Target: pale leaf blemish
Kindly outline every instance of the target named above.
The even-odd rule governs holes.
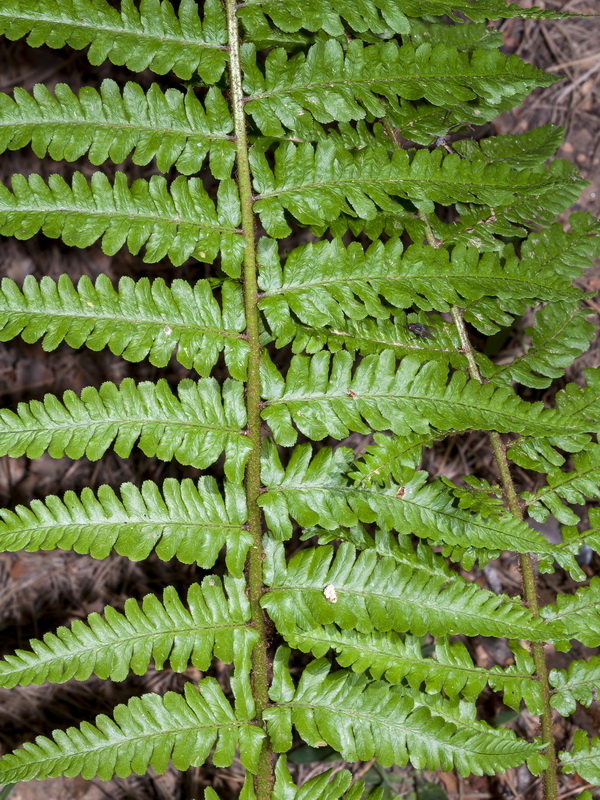
[[[327,600],[332,603],[336,603],[338,600],[338,596],[335,588],[333,584],[329,584],[324,588],[323,593]]]

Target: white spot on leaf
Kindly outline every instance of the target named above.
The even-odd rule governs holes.
[[[338,599],[337,593],[333,584],[329,584],[324,588],[323,593],[325,597],[328,601],[332,603],[336,603]]]

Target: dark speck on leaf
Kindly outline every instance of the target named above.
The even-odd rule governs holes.
[[[411,323],[405,326],[410,332],[422,338],[430,338],[431,334],[430,330],[424,325],[420,323]]]

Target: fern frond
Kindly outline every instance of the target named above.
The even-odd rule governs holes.
[[[69,246],[87,247],[101,238],[103,253],[113,255],[126,244],[131,253],[137,254],[145,244],[144,262],[153,263],[166,256],[178,267],[191,257],[211,263],[221,253],[223,269],[231,276],[238,277],[243,253],[243,239],[238,230],[241,218],[238,192],[234,180],[226,179],[219,184],[218,205],[211,199],[198,178],[177,177],[169,186],[165,178],[153,175],[149,181],[137,179],[129,187],[127,176],[121,172],[116,172],[113,185],[102,172],[93,175],[89,184],[82,173],[74,173],[70,187],[60,175],[51,175],[47,183],[38,175],[22,176],[17,174],[12,177],[12,192],[0,184],[0,233],[22,239],[30,238],[40,231],[51,238],[60,238]]]
[[[600,578],[593,577],[588,586],[580,588],[572,595],[557,595],[556,604],[544,607],[541,611],[543,617],[553,623],[559,623],[564,629],[563,639],[577,639],[587,647],[595,647],[600,646]]]
[[[44,85],[35,84],[32,95],[18,87],[14,91],[14,100],[8,95],[0,94],[0,151],[17,149],[29,144],[40,159],[47,155],[56,160],[74,161],[86,154],[93,165],[100,165],[109,160],[119,165],[133,152],[132,163],[146,165],[155,157],[158,169],[165,173],[174,165],[180,174],[189,175],[199,172],[206,157],[209,153],[211,171],[216,178],[223,179],[230,176],[235,156],[235,146],[232,135],[233,124],[228,106],[221,92],[213,87],[209,88],[204,107],[191,89],[184,93],[173,88],[162,91],[157,84],[152,84],[146,93],[137,83],[128,82],[122,91],[114,81],[105,79],[98,90],[85,86],[76,96],[66,84],[56,84],[53,95]]]
[[[600,552],[600,508],[590,508],[588,512],[590,528],[581,532],[574,526],[563,526],[561,530],[562,534],[562,542],[555,545],[554,558],[561,567],[569,572],[575,581],[584,581],[589,578],[576,561],[575,557],[585,545],[596,553]],[[553,572],[553,566],[550,560],[542,559],[539,563],[540,572]]]
[[[527,169],[540,166],[553,156],[559,147],[563,144],[564,136],[564,129],[551,123],[517,135],[512,134],[487,137],[478,141],[467,139],[453,143],[453,149],[472,161],[481,160],[488,164],[497,163],[505,163],[514,169]]]
[[[395,41],[366,46],[359,40],[349,41],[344,48],[334,38],[316,43],[306,52],[289,57],[284,49],[272,50],[264,63],[264,72],[258,67],[255,48],[248,44],[242,49],[245,91],[248,97],[246,108],[264,136],[283,137],[290,130],[305,139],[326,138],[321,124],[385,117],[398,98],[414,101],[423,99],[435,106],[446,107],[483,99],[488,105],[497,105],[504,97],[529,92],[535,87],[552,83],[555,79],[528,65],[515,56],[508,59],[497,51],[481,50],[469,53],[444,44],[400,45]]]
[[[556,395],[556,404],[561,413],[566,417],[571,419],[580,418],[585,419],[588,431],[595,432],[600,430],[600,367],[587,368],[582,371],[587,385],[581,386],[575,383],[570,383]]]
[[[323,142],[316,146],[285,142],[275,152],[275,166],[272,170],[261,147],[253,146],[250,156],[257,199],[254,208],[269,235],[279,239],[287,236],[291,230],[284,218],[284,209],[303,225],[327,226],[343,213],[366,220],[374,219],[379,212],[402,212],[403,204],[394,197],[407,199],[421,212],[434,212],[435,204],[476,203],[497,208],[501,212],[512,204],[523,204],[536,210],[551,192],[558,193],[563,184],[572,184],[577,196],[583,184],[575,176],[574,167],[566,162],[554,161],[549,169],[539,168],[527,172],[512,170],[506,164],[492,165],[462,159],[456,154],[444,154],[441,149],[412,151],[396,150],[391,154],[383,147],[370,147],[356,153],[349,152],[332,142]]]
[[[251,616],[243,580],[224,577],[225,589],[217,576],[204,577],[202,585],[194,584],[188,589],[186,609],[173,586],[165,589],[162,602],[153,595],[147,595],[140,606],[133,598],[126,601],[123,615],[110,607],[105,607],[104,616],[94,613],[88,616],[87,624],[75,619],[70,628],[60,627],[56,634],[47,633],[42,640],[30,641],[31,653],[20,650],[0,661],[0,685],[6,688],[21,685],[64,682],[70,679],[85,680],[94,674],[100,678],[121,681],[132,671],[138,675],[145,675],[152,659],[156,670],[161,670],[167,662],[175,672],[183,672],[191,662],[198,669],[207,671],[213,654],[225,663],[233,663],[242,653],[251,649],[257,637],[256,632],[244,626]]]
[[[276,447],[265,444],[263,463],[263,480],[266,490],[259,499],[269,530],[279,539],[291,538],[292,532],[291,517],[304,527],[317,525],[331,531],[339,527],[351,527],[359,523],[375,523],[383,530],[392,530],[449,545],[546,554],[552,554],[552,547],[543,536],[512,515],[507,514],[485,517],[458,506],[451,490],[439,480],[425,485],[428,474],[405,467],[402,485],[391,483],[383,487],[353,486],[348,479],[349,465],[355,455],[349,448],[339,448],[333,453],[329,447],[321,448],[314,457],[311,445],[300,445],[292,451],[287,468],[283,470]]]
[[[0,782],[5,783],[65,775],[108,780],[114,776],[125,777],[132,773],[143,774],[150,765],[160,774],[166,771],[169,761],[179,770],[203,764],[214,746],[212,759],[215,766],[224,767],[232,764],[238,745],[241,762],[251,773],[256,770],[259,751],[265,734],[261,728],[236,714],[214,678],[204,678],[196,687],[189,683],[184,686],[184,695],[169,692],[163,697],[151,693],[133,698],[125,705],[119,705],[114,710],[112,719],[104,715],[97,716],[95,726],[84,722],[79,729],[71,727],[65,731],[55,731],[52,739],[41,736],[0,759]]]
[[[418,45],[425,43],[434,44],[445,44],[467,52],[472,52],[479,49],[499,49],[504,43],[502,32],[483,22],[464,22],[459,25],[449,25],[442,22],[432,22],[428,20],[412,17],[410,21],[410,33],[403,35],[402,40]]]
[[[550,685],[555,689],[551,698],[551,706],[556,709],[564,716],[568,716],[576,711],[577,701],[588,708],[595,699],[597,689],[600,685],[600,657],[594,656],[587,661],[577,660],[570,663],[568,670],[552,669],[549,676]]]
[[[442,691],[451,699],[460,696],[473,703],[487,684],[496,690],[504,692],[504,703],[518,710],[522,699],[526,698],[527,706],[531,713],[539,713],[542,706],[540,685],[533,677],[535,669],[531,655],[519,647],[517,664],[505,669],[496,666],[490,670],[475,666],[465,646],[461,642],[451,643],[443,636],[436,640],[435,658],[423,656],[421,642],[418,637],[407,635],[403,638],[394,632],[382,632],[360,633],[352,629],[344,630],[335,625],[315,625],[308,629],[296,627],[285,631],[285,640],[289,645],[306,653],[311,652],[317,659],[333,649],[336,661],[342,666],[359,674],[368,671],[375,680],[383,679],[393,684],[405,682],[415,690],[423,685],[427,694],[437,694]]]
[[[504,97],[495,105],[489,104],[483,100],[456,103],[447,108],[440,108],[424,101],[412,102],[400,99],[394,107],[390,106],[389,115],[390,122],[399,135],[411,142],[426,146],[434,144],[437,137],[443,137],[456,128],[471,125],[480,125],[495,119],[498,115],[519,105],[526,96],[526,91],[518,92],[516,83],[512,81],[514,93]],[[510,67],[518,72],[520,67],[509,59],[500,63],[499,66]],[[459,29],[472,26],[464,25],[454,26]],[[455,45],[460,49],[460,45]]]
[[[589,740],[587,734],[581,730],[576,730],[574,734],[573,751],[562,751],[559,755],[563,772],[567,774],[572,774],[576,773],[585,781],[596,786],[600,786],[600,738],[593,738]]]
[[[551,637],[552,627],[536,619],[518,602],[482,589],[477,584],[465,582],[457,574],[435,575],[428,570],[415,570],[389,557],[380,557],[371,549],[357,555],[353,545],[343,542],[335,554],[330,546],[315,547],[298,552],[286,566],[280,544],[268,540],[266,584],[271,588],[260,601],[282,635],[298,626],[308,630],[314,625],[336,624],[343,629],[355,629],[362,633],[381,631],[409,632],[419,636],[428,633],[439,635],[458,633],[538,640]]]
[[[331,435],[343,440],[351,430],[365,434],[388,429],[403,436],[410,432],[430,434],[434,428],[441,431],[488,430],[522,433],[533,436],[557,436],[589,430],[586,420],[571,417],[566,419],[554,410],[544,409],[541,403],[527,403],[507,388],[467,380],[463,373],[454,373],[448,382],[447,368],[437,362],[422,363],[410,356],[403,359],[398,367],[393,352],[365,357],[352,374],[354,357],[343,350],[333,355],[323,351],[311,357],[293,356],[285,381],[272,363],[263,358],[263,396],[267,402],[261,416],[270,425],[277,443],[293,445],[298,437],[291,421],[309,438],[317,441]]]
[[[282,333],[276,339],[277,348],[291,343],[293,353],[315,353],[325,348],[334,353],[344,349],[366,355],[381,353],[385,350],[391,350],[398,359],[411,355],[422,361],[440,361],[457,369],[467,370],[466,354],[460,352],[461,344],[455,327],[436,315],[414,314],[406,315],[401,313],[387,321],[368,318],[361,320],[345,320],[344,324],[334,328],[315,327],[295,322],[286,317],[277,317],[278,330]],[[407,328],[410,323],[419,323],[425,326],[429,333],[426,337],[416,335]],[[487,359],[479,354],[477,359],[483,374],[488,374]],[[274,336],[266,332],[263,335],[263,342],[273,341]]]
[[[382,766],[405,765],[409,760],[418,769],[455,769],[461,774],[492,774],[522,763],[537,752],[538,746],[518,739],[511,730],[491,728],[484,723],[474,723],[471,729],[447,722],[434,711],[419,705],[400,687],[390,687],[386,683],[368,681],[365,677],[342,670],[330,674],[330,664],[322,658],[305,667],[297,687],[293,684],[285,663],[289,652],[282,647],[276,656],[273,684],[269,695],[278,705],[265,711],[267,726],[275,752],[286,751],[292,744],[292,724],[308,744],[315,746],[324,741],[349,761],[368,760],[375,755]]]
[[[27,35],[27,43],[34,48],[44,45],[60,49],[66,44],[78,50],[83,49],[89,45],[88,58],[91,64],[98,65],[108,59],[114,64],[123,65],[139,73],[148,68],[162,75],[172,70],[179,78],[188,79],[197,71],[206,83],[216,83],[224,71],[228,56],[226,51],[227,35],[226,21],[223,9],[218,0],[205,0],[203,5],[204,19],[200,20],[198,4],[193,0],[181,0],[177,14],[169,0],[143,0],[138,8],[132,0],[121,0],[119,11],[104,0],[5,0],[0,10],[0,32],[12,41]]]
[[[549,471],[546,478],[547,484],[536,491],[522,493],[529,515],[540,522],[545,521],[550,513],[560,522],[567,525],[573,525],[579,523],[579,516],[568,507],[565,503],[583,504],[590,499],[600,499],[600,445],[592,443],[582,452],[572,457],[574,467],[572,471],[566,472],[556,469]]]
[[[308,780],[299,788],[295,786],[288,769],[286,756],[282,755],[278,758],[275,768],[275,782],[273,791],[270,796],[272,800],[362,800],[364,793],[364,783],[360,781],[353,781],[353,774],[348,770],[328,770]],[[382,788],[368,794],[366,800],[383,800]],[[241,796],[239,800],[247,800]]]
[[[200,280],[192,286],[186,281],[175,279],[169,288],[162,278],[133,280],[125,276],[120,279],[116,291],[108,277],[100,273],[94,284],[84,275],[75,288],[68,275],[62,275],[57,282],[46,276],[38,282],[31,276],[25,277],[21,291],[11,279],[3,278],[0,287],[0,341],[7,341],[19,335],[28,343],[41,339],[44,350],[52,351],[63,341],[75,349],[84,345],[95,352],[108,346],[112,353],[135,363],[147,357],[154,366],[165,367],[174,351],[178,362],[188,369],[194,368],[201,376],[208,376],[222,351],[231,376],[245,381],[248,345],[240,334],[245,329],[245,317],[240,285],[232,281],[221,283],[221,306],[216,299],[208,280]]]
[[[376,432],[373,437],[374,443],[367,446],[359,458],[351,466],[350,477],[357,482],[358,486],[369,486],[373,484],[385,485],[391,480],[402,481],[406,468],[415,469],[421,464],[423,448],[432,446],[436,438],[429,434],[412,434],[405,436],[392,436]]]
[[[357,33],[385,34],[389,36],[391,32],[406,34],[410,29],[410,21],[392,0],[362,0],[352,3],[341,0],[326,0],[325,4],[314,0],[309,0],[301,6],[279,0],[249,0],[240,11],[240,18],[247,27],[250,21],[256,24],[257,19],[270,18],[275,25],[283,31],[294,32],[304,29],[315,32],[322,30],[334,36],[342,35],[346,29],[343,20]]]
[[[448,312],[454,304],[466,308],[484,296],[510,299],[565,300],[569,294],[581,293],[559,277],[552,279],[535,273],[534,266],[513,256],[502,260],[492,252],[481,256],[477,250],[459,245],[451,251],[413,244],[405,251],[400,239],[391,239],[386,244],[376,241],[365,251],[358,242],[346,247],[339,239],[303,245],[290,251],[282,268],[277,252],[277,242],[263,237],[258,253],[260,267],[259,286],[262,291],[259,305],[273,333],[280,336],[293,327],[290,311],[303,323],[317,328],[325,326],[343,327],[347,318],[358,320],[368,317],[386,319],[394,309],[416,308],[428,311]]]
[[[540,187],[538,196],[520,196],[498,208],[473,205],[457,205],[461,221],[449,224],[440,223],[434,214],[430,219],[433,230],[441,247],[461,242],[483,250],[499,251],[505,244],[495,237],[526,238],[529,228],[549,227],[529,236],[530,245],[522,251],[523,257],[546,265],[546,275],[552,275],[551,259],[556,266],[556,274],[563,274],[564,268],[578,270],[577,274],[589,266],[589,259],[598,247],[598,242],[590,235],[598,232],[598,222],[588,214],[571,215],[575,219],[571,233],[567,234],[555,220],[556,216],[572,205],[580,194],[584,184],[564,160],[557,159],[550,163],[548,175],[553,177],[544,187]]]
[[[570,215],[568,219],[570,230],[566,232],[560,223],[555,223],[537,232],[530,234],[523,242],[521,248],[521,256],[525,262],[538,265],[538,271],[545,271],[547,275],[561,275],[564,281],[569,283],[580,278],[584,271],[588,269],[594,259],[600,256],[600,223],[593,215],[583,212],[578,212]]]
[[[595,326],[585,318],[590,313],[581,307],[579,302],[562,303],[554,302],[537,311],[535,318],[535,326],[526,328],[524,333],[531,338],[531,344],[525,354],[514,359],[510,363],[498,368],[492,376],[493,382],[506,384],[512,381],[534,388],[547,388],[555,378],[561,377],[578,356],[587,351],[595,334]]]
[[[539,8],[523,8],[515,4],[507,5],[504,0],[490,0],[474,3],[469,0],[411,0],[402,3],[402,11],[393,0],[323,0],[306,0],[301,6],[282,0],[248,0],[242,9],[240,16],[243,21],[257,14],[268,16],[282,31],[295,32],[305,29],[315,32],[322,30],[332,36],[339,36],[345,33],[346,26],[358,34],[364,33],[389,36],[394,33],[401,34],[413,33],[419,22],[417,18],[429,15],[438,16],[461,14],[460,21],[463,17],[480,22],[490,19],[508,18],[517,16],[538,18],[542,17],[557,18],[562,15],[555,11],[545,11]]]
[[[84,387],[80,397],[70,390],[64,393],[62,404],[54,395],[46,395],[45,400],[19,404],[16,412],[5,409],[0,410],[0,454],[15,457],[26,455],[30,458],[38,458],[46,450],[52,458],[71,457],[98,460],[112,444],[118,456],[128,457],[136,443],[145,455],[168,461],[173,460],[203,469],[215,462],[222,453],[226,453],[225,472],[230,480],[241,481],[251,445],[241,428],[246,421],[242,384],[228,378],[222,389],[214,379],[206,378],[196,382],[185,380],[179,383],[177,399],[163,378],[156,383],[144,382],[136,385],[131,378],[125,378],[119,387],[106,381],[99,390],[93,387]]]
[[[214,478],[202,475],[196,485],[190,478],[180,481],[166,479],[161,489],[152,481],[145,481],[140,489],[129,483],[121,484],[119,497],[108,485],[101,486],[95,495],[90,488],[85,488],[80,496],[69,490],[62,499],[55,496],[33,501],[29,507],[19,505],[12,511],[5,509],[0,512],[0,551],[25,550],[29,552],[58,548],[88,554],[97,559],[105,558],[113,551],[134,561],[143,560],[153,551],[164,562],[176,557],[181,563],[195,563],[203,569],[209,569],[214,565],[223,546],[227,546],[227,567],[233,575],[240,576],[252,539],[244,527],[247,517],[244,493],[241,485],[225,482],[223,496]]]

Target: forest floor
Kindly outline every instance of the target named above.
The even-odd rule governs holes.
[[[0,626],[3,654],[27,646],[28,640],[110,604],[119,608],[127,596],[140,598],[173,582],[184,588],[196,579],[196,569],[151,558],[136,564],[114,556],[102,562],[72,553],[56,551],[36,554],[0,553]],[[567,136],[559,154],[575,163],[589,183],[576,207],[600,216],[600,20],[575,19],[543,22],[511,20],[503,24],[507,52],[516,52],[536,66],[563,77],[555,86],[533,94],[524,107],[504,115],[495,124],[497,133],[518,133],[549,122],[565,126]],[[40,734],[109,712],[116,704],[145,691],[181,690],[183,682],[196,674],[191,670],[179,676],[165,670],[113,684],[96,680],[81,683],[0,690],[0,748],[9,749]],[[130,365],[104,352],[96,354],[62,347],[49,359],[40,346],[14,341],[0,347],[0,396],[4,407],[43,395],[122,379],[126,373],[149,381],[163,376],[175,382],[188,374],[174,362],[161,371],[146,364]],[[99,462],[43,459],[0,459],[0,506],[14,507],[16,503],[71,489],[149,479],[160,482],[172,474],[172,467],[137,456],[124,460],[112,454]],[[149,800],[192,800],[208,784],[225,797],[238,796],[242,771],[236,764],[230,771],[192,770],[182,777],[172,772],[104,783],[76,778],[16,785],[9,800]],[[97,247],[74,251],[39,236],[28,242],[3,241],[0,273],[20,282],[27,274],[57,276],[62,272],[94,278],[103,271],[116,281],[121,275],[169,275],[161,265],[147,265],[123,252],[110,260]],[[413,800],[535,800],[540,784],[526,769],[513,770],[496,778],[461,778],[453,773],[429,773],[418,778],[410,769],[396,769],[385,773],[395,795]],[[30,90],[35,83],[68,82],[73,89],[115,74],[109,65],[92,69],[82,53],[31,49],[23,42],[0,42],[0,91],[10,92],[16,84]],[[451,442],[440,455],[444,474],[452,480],[470,471],[485,476],[489,457],[483,435]],[[479,577],[496,591],[520,592],[520,577],[515,559],[505,558],[492,562]],[[48,160],[41,164],[29,149],[3,155],[0,164],[3,181],[14,172],[50,174],[58,168]],[[524,712],[517,718],[490,697],[484,710],[487,719],[512,723],[522,735],[536,735],[536,720]],[[505,663],[510,654],[504,644],[483,637],[473,642],[473,655],[482,666]],[[294,755],[300,782],[335,763],[315,762],[315,752],[300,748]],[[600,0],[547,0],[537,5],[580,13],[600,13]],[[573,719],[579,727],[597,736],[600,731],[600,706],[594,703],[590,709],[579,708]],[[578,382],[584,367],[600,365],[600,337],[567,377]],[[563,575],[542,576],[541,591],[550,594],[573,590]],[[556,719],[556,733],[560,746],[571,744],[573,729],[571,721]],[[580,283],[589,292],[600,290],[600,262]],[[561,783],[561,800],[575,796],[584,786],[571,777]],[[550,652],[551,666],[566,667],[569,659],[583,655],[575,651],[568,655]],[[589,299],[587,303],[600,332],[600,301]],[[374,765],[358,765],[368,780],[382,779]],[[197,265],[182,267],[177,277],[198,279]],[[148,169],[128,165],[133,177],[148,176]],[[587,571],[600,575],[600,560],[596,556]],[[87,174],[93,169],[83,160],[76,166]],[[520,331],[514,331],[514,349],[520,347]]]

